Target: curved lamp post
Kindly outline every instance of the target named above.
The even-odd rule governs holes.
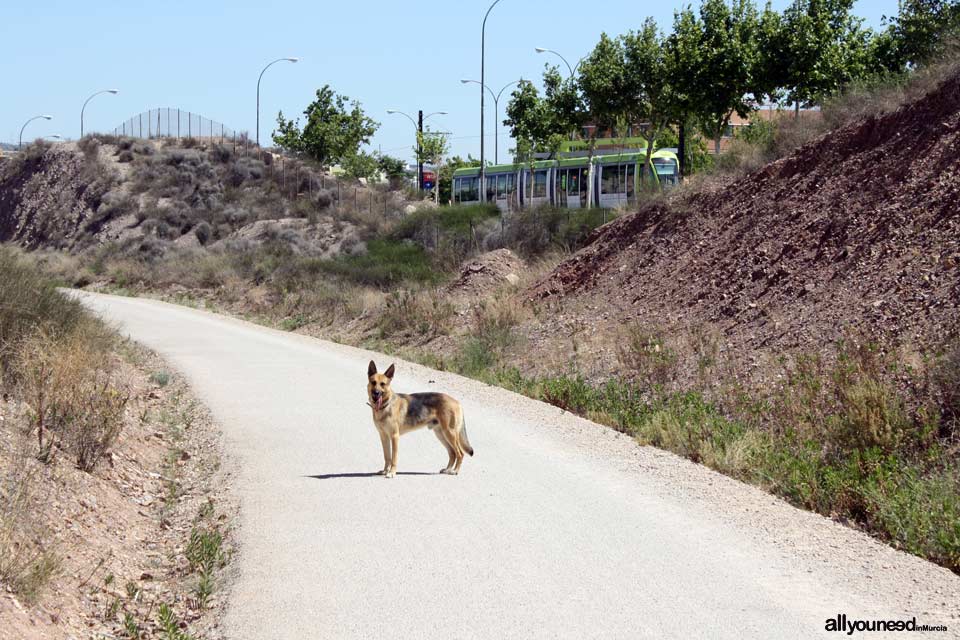
[[[119,93],[119,91],[115,89],[105,90],[99,91],[91,95],[84,103],[81,112],[81,121],[80,138],[83,138],[84,134],[84,115],[85,109],[88,103],[95,97],[99,95],[108,93],[115,95]]]
[[[496,94],[487,85],[481,85],[490,93],[493,98],[495,105],[495,164],[498,164],[498,106],[499,100],[502,96],[503,92],[509,87],[520,82],[520,80],[510,82],[506,85]],[[480,81],[468,79],[461,79],[461,84],[467,84],[472,83],[477,84],[481,84]]]
[[[536,47],[535,50],[538,53],[550,53],[555,55],[559,57],[566,65],[570,73],[571,79],[574,75],[577,68],[578,69],[584,58],[581,58],[576,67],[571,67],[567,59],[558,52],[554,50],[540,47]]]
[[[43,119],[50,120],[54,117],[50,115],[39,115],[33,117],[26,121],[20,131],[19,137],[18,148],[18,152],[22,147],[22,142],[23,132],[29,123],[33,121],[39,119]]]
[[[480,184],[481,202],[486,202],[486,188],[485,179],[486,175],[485,166],[485,127],[484,123],[485,99],[485,31],[487,20],[493,9],[501,0],[495,0],[488,9],[483,20],[481,39],[481,74],[479,83],[481,87],[481,108],[480,121],[481,119],[480,160],[481,164],[480,171]]]
[[[418,153],[417,157],[418,167],[418,189],[422,191],[423,187],[423,172],[421,158],[422,149],[421,144],[420,137],[423,131],[422,126],[424,121],[435,115],[448,115],[448,112],[443,111],[433,112],[423,117],[422,111],[419,112],[419,122],[408,114],[402,111],[394,109],[388,109],[387,113],[391,115],[397,114],[402,115],[411,121],[417,134],[417,143]]]
[[[259,130],[260,108],[260,84],[263,76],[267,69],[276,63],[285,61],[295,63],[299,61],[299,58],[295,57],[283,57],[271,62],[264,67],[259,76],[257,86],[257,104],[256,127],[256,143],[259,148]]]

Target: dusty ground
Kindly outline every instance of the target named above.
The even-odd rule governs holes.
[[[38,602],[31,607],[7,589],[0,597],[0,638],[7,640],[75,639],[124,637],[123,621],[128,613],[146,637],[155,637],[160,604],[170,605],[177,621],[198,638],[215,638],[227,583],[224,571],[216,578],[216,590],[202,611],[196,601],[197,576],[190,573],[184,551],[194,526],[214,526],[227,533],[228,545],[237,508],[225,496],[230,475],[221,468],[218,432],[205,409],[195,401],[187,387],[160,358],[130,344],[123,345],[118,371],[131,390],[125,427],[110,459],[88,474],[76,469],[72,460],[62,453],[46,466],[29,457],[25,461],[34,467],[36,487],[42,498],[37,516],[60,561],[59,573],[41,593]],[[0,404],[0,459],[7,470],[20,463],[24,445],[20,431],[22,408],[6,401]]]

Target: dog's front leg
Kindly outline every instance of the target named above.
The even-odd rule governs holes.
[[[398,431],[390,434],[390,440],[392,447],[392,453],[390,461],[390,465],[386,475],[387,478],[393,478],[396,474],[398,458],[398,447],[400,435]]]
[[[392,457],[391,452],[391,443],[388,435],[378,429],[378,434],[379,434],[382,446],[384,461],[384,468],[378,475],[385,475],[390,471]]]

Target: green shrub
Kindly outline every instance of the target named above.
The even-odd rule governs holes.
[[[406,242],[384,239],[375,239],[367,243],[367,253],[358,255],[341,255],[333,259],[317,262],[317,267],[324,272],[340,276],[353,282],[384,288],[403,282],[420,283],[436,283],[445,275],[435,270],[429,256],[421,246]]]

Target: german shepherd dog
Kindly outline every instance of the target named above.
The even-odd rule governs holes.
[[[382,374],[378,373],[376,365],[372,360],[368,367],[368,386],[369,405],[372,409],[374,422],[380,437],[384,458],[384,468],[379,474],[389,478],[395,477],[397,468],[399,436],[426,426],[433,431],[448,452],[448,465],[439,473],[451,475],[458,475],[465,453],[474,456],[474,450],[468,440],[462,407],[458,401],[448,395],[440,393],[425,393],[403,394],[392,392],[391,385],[396,370],[393,364]]]

